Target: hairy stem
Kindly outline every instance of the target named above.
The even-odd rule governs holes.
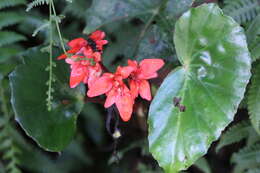
[[[52,80],[53,82],[52,75],[52,66],[53,68],[52,53],[53,40],[52,25],[52,11],[51,9],[52,3],[49,3],[49,19],[50,25],[49,32],[50,32],[49,34],[50,38],[49,45],[49,74],[48,87],[47,96],[48,94],[47,101],[47,107],[50,112],[51,109],[51,105],[52,95],[51,97],[52,91]]]

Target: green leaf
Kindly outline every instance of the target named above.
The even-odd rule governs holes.
[[[258,65],[254,68],[254,72],[252,77],[252,81],[251,85],[249,89],[248,104],[248,108],[250,116],[250,119],[253,126],[259,135],[260,133],[260,101],[259,103],[260,95],[260,64],[256,64]]]
[[[214,4],[206,4],[196,8],[192,9],[184,14],[176,23],[174,38],[177,54],[182,66],[176,69],[168,75],[162,84],[150,106],[148,124],[149,122],[149,147],[151,152],[160,165],[166,172],[173,173],[187,168],[195,162],[200,157],[206,153],[211,143],[219,137],[223,129],[231,122],[244,95],[245,89],[251,75],[250,73],[251,63],[244,33],[241,27],[229,17],[225,16],[219,7]],[[181,99],[179,105],[186,107],[184,111],[174,104],[176,98]]]
[[[48,4],[49,4],[49,0],[33,0],[32,2],[28,4],[26,10],[27,12],[31,10],[32,8],[43,5]]]
[[[3,45],[8,45],[16,42],[26,40],[26,39],[23,35],[10,31],[0,31],[0,47],[5,46]]]
[[[0,63],[6,62],[8,59],[16,55],[22,51],[22,48],[17,46],[6,46],[4,47],[0,47],[1,56],[0,57]]]
[[[115,21],[123,20],[135,17],[141,17],[145,22],[154,17],[158,15],[163,18],[160,20],[166,20],[178,17],[179,15],[190,7],[192,0],[152,0],[106,0],[107,1],[101,0],[93,0],[91,7],[87,10],[86,17],[87,25],[83,32],[88,33],[92,32],[98,28],[102,27],[102,26]],[[167,7],[163,13],[160,13],[164,6]]]
[[[0,9],[7,8],[7,7],[11,7],[23,4],[26,4],[26,0],[1,0],[0,3]]]
[[[25,16],[19,13],[15,12],[1,12],[0,15],[0,29],[4,28],[2,27],[6,27],[12,25],[13,25],[22,21],[23,19],[24,21]]]
[[[25,64],[18,66],[10,75],[10,81],[12,96],[11,102],[14,110],[17,122],[20,124],[27,134],[31,137],[42,147],[47,150],[54,151],[60,151],[69,144],[74,134],[76,123],[77,114],[80,112],[83,106],[84,94],[84,90],[80,87],[74,89],[70,89],[68,84],[69,72],[69,66],[61,61],[57,62],[57,67],[53,68],[56,81],[55,83],[55,89],[53,95],[52,111],[47,111],[46,100],[47,96],[46,92],[48,89],[46,82],[49,78],[49,74],[45,69],[48,65],[49,60],[48,55],[40,52],[40,49],[34,48],[24,55]]]

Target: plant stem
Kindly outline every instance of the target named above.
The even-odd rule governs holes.
[[[50,34],[49,32],[50,37],[49,48],[49,74],[48,87],[48,91],[47,96],[48,94],[47,101],[47,107],[50,112],[51,109],[51,103],[52,97],[51,99],[52,95],[51,97],[52,89],[52,69],[53,65],[52,58],[52,51],[53,41],[52,24],[52,11],[51,9],[52,3],[49,3],[49,18],[50,26],[49,30]]]
[[[56,26],[60,41],[60,43],[62,47],[64,54],[68,56],[65,48],[62,36],[60,30],[58,21],[55,19]],[[50,3],[52,7],[53,13],[55,17],[57,16],[56,13],[55,7],[53,1],[54,0],[50,0]]]

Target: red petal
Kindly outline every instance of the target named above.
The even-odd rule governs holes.
[[[116,71],[116,74],[121,75],[123,79],[127,78],[133,71],[135,69],[131,66],[127,66],[123,67],[119,66]]]
[[[139,91],[140,95],[142,98],[147,100],[150,101],[152,97],[151,96],[150,85],[147,80],[141,80],[139,83]]]
[[[105,33],[102,31],[98,30],[92,33],[90,33],[92,34],[88,37],[95,41],[97,40],[101,40],[105,37]]]
[[[141,70],[140,74],[138,75],[140,79],[141,78],[146,79],[150,79],[152,75],[153,76],[156,76],[153,74],[157,72],[155,71],[157,71],[164,65],[164,61],[161,59],[145,59],[141,61],[139,65]]]
[[[138,83],[134,80],[130,80],[129,84],[130,86],[130,91],[133,98],[134,99],[138,96],[139,90]]]
[[[63,54],[58,57],[57,58],[58,60],[65,59],[67,58],[66,54]]]
[[[96,81],[100,78],[102,71],[101,67],[97,62],[96,66],[92,67],[94,66],[89,66],[89,77],[87,82],[85,83],[88,83],[89,88],[93,86]]]
[[[133,111],[133,106],[134,102],[132,98],[130,93],[125,93],[118,97],[118,99],[116,101],[116,105],[119,111],[120,117],[121,117],[123,121],[128,121],[131,117],[131,115]]]
[[[71,88],[75,88],[78,84],[84,80],[84,78],[88,76],[86,69],[82,68],[73,68],[71,72],[70,79],[70,86]]]
[[[103,75],[103,76],[96,80],[93,84],[89,89],[87,93],[88,96],[90,97],[94,97],[100,95],[101,95],[108,92],[110,89],[111,91],[112,85],[113,87],[113,82],[111,78],[107,75]]]
[[[72,40],[67,43],[68,46],[72,48],[75,48],[78,47],[76,48],[80,47],[84,47],[82,46],[86,45],[87,41],[83,38],[77,38],[73,40]]]
[[[136,70],[138,66],[137,61],[128,60],[128,65],[132,67]]]
[[[116,101],[117,96],[116,93],[117,95],[116,90],[113,89],[109,91],[107,95],[106,101],[105,102],[104,107],[107,108],[113,105]]]
[[[74,54],[78,52],[79,50],[79,48],[74,48],[69,50],[65,53],[71,54]],[[67,58],[66,54],[63,54],[57,58],[59,60]]]
[[[100,62],[101,60],[101,56],[100,52],[95,52],[94,54],[93,52],[93,57],[95,62]]]

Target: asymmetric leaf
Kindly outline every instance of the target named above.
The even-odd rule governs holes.
[[[243,30],[232,18],[225,16],[219,7],[213,4],[206,4],[199,7],[192,9],[185,13],[176,23],[175,28],[174,40],[179,61],[183,66],[176,69],[168,75],[159,89],[150,107],[149,114],[149,147],[151,152],[160,165],[168,173],[174,173],[187,168],[195,162],[200,157],[206,153],[211,143],[219,137],[223,129],[231,122],[244,95],[245,89],[250,77],[250,71],[251,63],[245,36]]]

